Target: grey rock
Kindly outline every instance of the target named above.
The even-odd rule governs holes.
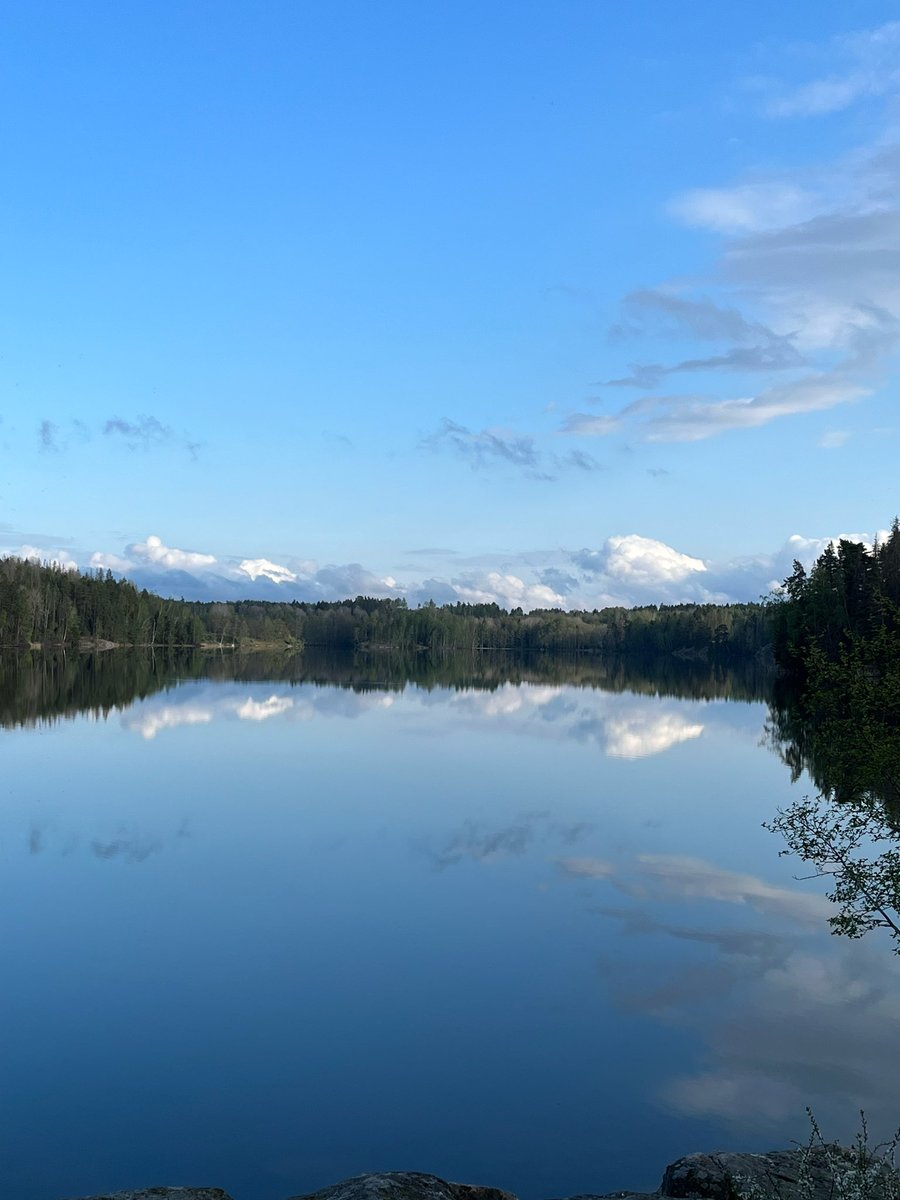
[[[231,1196],[221,1189],[209,1187],[153,1187],[146,1189],[107,1193],[81,1198],[81,1200],[232,1200]]]
[[[516,1200],[512,1193],[491,1187],[449,1182],[432,1175],[415,1172],[389,1172],[384,1173],[360,1175],[316,1192],[290,1198],[290,1200]]]
[[[678,1160],[666,1169],[660,1190],[660,1198],[712,1200],[736,1200],[740,1197],[765,1197],[774,1200],[833,1200],[838,1194],[835,1184],[834,1167],[843,1160],[849,1161],[849,1151],[837,1146],[817,1147],[756,1153],[731,1153],[693,1154]]]

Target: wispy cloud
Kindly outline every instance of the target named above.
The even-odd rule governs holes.
[[[580,450],[573,450],[562,455],[553,455],[553,461],[562,469],[573,468],[579,471],[588,473],[605,470],[605,466],[588,453]]]
[[[151,414],[140,414],[131,421],[118,416],[109,417],[102,426],[103,435],[124,444],[131,451],[141,450],[145,451],[167,445],[179,446],[187,451],[191,459],[196,459],[203,444],[187,436],[180,434]]]
[[[642,341],[652,351],[632,356],[626,371],[611,373],[602,386],[643,392],[634,403],[600,413],[576,410],[563,417],[559,432],[582,437],[607,437],[621,433],[646,441],[695,441],[729,432],[754,430],[785,418],[823,411],[875,395],[882,386],[891,357],[900,347],[900,199],[900,138],[887,123],[881,135],[851,151],[802,166],[759,170],[713,186],[688,189],[670,199],[667,212],[675,222],[708,233],[714,254],[713,266],[625,294],[620,316],[609,332],[612,346]],[[900,20],[802,48],[814,78],[799,86],[758,78],[751,84],[770,117],[812,117],[837,111],[868,97],[900,96]],[[654,390],[677,379],[685,384],[677,391],[654,399]],[[672,340],[683,343],[673,355],[665,348]]]
[[[151,415],[140,415],[132,422],[117,416],[107,419],[103,427],[103,433],[108,436],[121,437],[130,449],[143,448],[168,442],[174,437],[173,430]]]
[[[649,442],[682,442],[703,440],[730,430],[750,429],[767,424],[776,418],[827,410],[871,394],[871,389],[844,379],[836,372],[806,378],[793,384],[775,386],[755,395],[724,400],[701,396],[664,396],[645,400],[627,410],[627,414],[640,414],[643,418],[643,437]]]
[[[203,444],[183,433],[178,432],[153,415],[142,414],[131,420],[118,416],[112,416],[95,425],[90,425],[82,418],[70,418],[61,423],[47,418],[42,419],[37,427],[38,445],[41,453],[64,453],[75,444],[89,443],[95,435],[99,435],[125,447],[130,451],[148,450],[169,446],[186,450],[192,459],[196,459]]]
[[[7,523],[0,523],[0,544],[14,545],[21,542],[28,543],[37,548],[46,549],[51,549],[62,546],[71,546],[73,539],[65,535],[39,533],[19,530]]]
[[[900,22],[893,21],[874,28],[837,36],[818,51],[825,73],[798,86],[785,86],[767,78],[752,81],[755,88],[763,97],[763,111],[770,117],[779,119],[823,116],[843,110],[867,98],[884,97],[900,91]]]
[[[445,417],[439,430],[423,439],[423,445],[432,450],[450,449],[476,468],[502,463],[523,469],[531,476],[539,474],[540,456],[533,437],[502,430],[486,429],[474,431]]]
[[[559,430],[564,433],[571,433],[583,436],[600,437],[609,436],[622,428],[622,416],[618,414],[592,414],[577,412],[568,415]],[[624,409],[623,413],[627,415],[629,409]]]
[[[782,418],[827,410],[872,396],[881,385],[890,355],[900,347],[900,280],[896,270],[900,232],[900,147],[881,146],[854,156],[852,195],[840,179],[845,163],[817,174],[808,206],[784,205],[784,212],[774,211],[769,191],[739,186],[685,197],[680,212],[715,234],[727,233],[714,274],[706,285],[721,292],[721,302],[659,287],[630,294],[623,303],[623,321],[613,328],[614,339],[683,337],[693,342],[725,342],[720,353],[684,355],[672,363],[633,362],[628,374],[607,380],[608,386],[634,388],[648,393],[614,412],[570,412],[560,427],[563,433],[603,438],[628,429],[644,441],[697,441],[731,431],[756,429]],[[696,377],[702,388],[657,397],[652,389],[673,376]],[[738,297],[767,314],[766,319],[746,315],[734,300]],[[742,377],[749,387],[738,390],[728,376]],[[751,383],[753,375],[762,375],[761,386]]]
[[[57,438],[58,434],[58,428],[55,423],[47,419],[43,419],[38,428],[39,443],[41,451],[46,452],[55,452],[59,450]]]
[[[818,442],[818,447],[826,449],[837,449],[843,447],[850,439],[852,435],[847,431],[836,430],[825,432],[820,438]]]
[[[761,322],[748,319],[734,306],[719,303],[706,297],[691,297],[673,288],[642,288],[629,293],[622,301],[622,320],[610,328],[609,335],[613,342],[642,337],[655,330],[677,336],[687,331],[699,340],[713,342],[728,341],[743,346],[778,346],[788,339],[776,333]]]
[[[666,378],[678,374],[720,371],[745,372],[776,371],[793,369],[803,365],[804,359],[786,338],[771,345],[732,348],[721,354],[698,358],[690,358],[668,365],[645,363],[629,363],[630,375],[607,380],[603,387],[632,387],[651,390]]]
[[[684,224],[725,234],[750,233],[793,225],[810,218],[816,212],[816,199],[813,193],[788,179],[773,179],[763,181],[743,183],[727,187],[691,189],[674,198],[669,205],[670,214]]]
[[[484,429],[476,432],[445,417],[439,430],[422,440],[422,446],[433,451],[449,450],[469,462],[474,469],[482,469],[494,466],[506,466],[520,469],[528,478],[544,481],[552,481],[565,472],[590,473],[605,470],[604,466],[590,454],[577,449],[562,454],[541,452],[532,435],[514,433],[506,430]]]

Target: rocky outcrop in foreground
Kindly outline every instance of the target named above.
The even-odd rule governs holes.
[[[660,1187],[655,1193],[620,1192],[581,1195],[568,1200],[756,1200],[841,1200],[860,1190],[844,1186],[838,1177],[849,1162],[849,1154],[837,1147],[824,1147],[758,1154],[738,1153],[692,1154],[667,1167]],[[288,1200],[517,1200],[513,1194],[497,1188],[448,1182],[432,1175],[413,1172],[396,1172],[358,1176],[316,1192],[292,1197]],[[142,1190],[111,1193],[82,1198],[86,1200],[234,1200],[220,1188],[157,1187]],[[900,1200],[900,1177],[884,1168],[870,1176],[867,1195],[873,1200]]]

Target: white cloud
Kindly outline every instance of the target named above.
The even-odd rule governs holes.
[[[900,22],[892,21],[875,28],[838,36],[831,40],[825,52],[833,61],[832,69],[825,75],[796,87],[783,87],[763,81],[763,89],[769,94],[763,110],[772,118],[816,117],[838,112],[863,99],[884,96],[900,91]]]
[[[707,560],[645,535],[633,532],[610,536],[600,546],[574,550],[535,551],[514,556],[498,556],[499,564],[421,580],[373,571],[358,563],[319,567],[315,562],[292,557],[284,567],[264,557],[235,560],[170,548],[157,537],[127,548],[124,555],[99,550],[87,556],[90,567],[111,569],[158,593],[202,600],[278,599],[286,601],[342,600],[360,595],[404,599],[411,607],[433,600],[437,603],[494,603],[505,609],[583,609],[650,604],[707,603],[754,600],[771,592],[791,571],[795,557],[808,567],[835,537],[811,537],[794,534],[776,551],[724,561]],[[18,553],[36,559],[49,557],[74,570],[76,558],[66,550],[51,551],[26,544]],[[888,531],[837,535],[871,545],[875,536],[884,542]]]
[[[238,570],[242,572],[255,582],[260,577],[269,579],[276,583],[294,582],[298,578],[297,573],[282,565],[274,563],[264,557],[255,559],[244,559],[239,565]]]
[[[788,538],[779,560],[786,564],[789,558],[792,565],[794,559],[799,561],[808,568],[825,550],[830,545],[837,547],[841,540],[861,543],[871,550],[876,541],[882,544],[891,535],[888,529],[880,529],[873,533],[840,533],[831,537],[811,538],[796,534]]]
[[[135,565],[133,561],[125,557],[112,553],[97,551],[91,555],[89,562],[90,567],[96,569],[111,570],[122,575],[132,569]]]
[[[398,595],[402,593],[392,576],[383,576],[369,570],[357,562],[343,565],[328,565],[317,570],[311,581],[319,591],[319,596],[310,598],[340,599],[362,595],[384,598]]]
[[[694,189],[683,194],[672,201],[669,207],[673,215],[686,224],[726,234],[739,234],[772,229],[790,225],[809,218],[815,211],[815,200],[811,193],[796,185],[786,181],[770,180],[722,188]]]
[[[780,417],[830,409],[870,394],[870,389],[833,377],[811,376],[797,382],[775,386],[755,396],[723,400],[711,400],[689,397],[659,397],[654,406],[661,411],[645,423],[645,439],[652,442],[674,442],[703,440],[728,430],[756,428]]]
[[[572,413],[566,419],[562,427],[561,431],[565,433],[571,433],[583,436],[603,437],[608,436],[622,427],[622,420],[618,415],[604,414],[598,415],[582,413]]]
[[[818,444],[820,448],[831,449],[841,448],[848,442],[852,435],[849,431],[833,430],[835,431],[828,431],[821,435]]]
[[[215,565],[218,561],[213,555],[183,550],[166,546],[158,536],[151,534],[144,543],[136,543],[126,549],[135,558],[169,569],[186,570],[203,570]]]
[[[529,609],[547,607],[564,607],[564,598],[545,584],[529,584],[516,575],[489,572],[481,576],[472,574],[454,579],[452,585],[459,599],[467,603],[496,603],[503,607]]]
[[[662,542],[635,534],[610,537],[607,542],[606,572],[621,583],[645,586],[661,583],[678,583],[696,573],[707,572],[707,567],[703,561],[680,552]]]
[[[26,560],[38,563],[45,563],[66,571],[75,571],[79,569],[76,561],[68,551],[60,549],[48,549],[26,544],[22,546],[15,552],[16,556]]]
[[[599,550],[586,548],[568,555],[568,566],[581,572],[582,579],[566,593],[569,608],[586,608],[653,603],[711,602],[720,592],[716,569],[699,558],[684,553],[658,540],[635,534],[610,536]]]

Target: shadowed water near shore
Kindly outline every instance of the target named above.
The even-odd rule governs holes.
[[[87,713],[102,716],[185,681],[204,680],[309,684],[364,690],[402,691],[406,687],[491,690],[507,683],[545,683],[695,699],[767,700],[771,695],[774,676],[772,668],[751,662],[739,669],[715,668],[704,662],[667,657],[641,660],[541,654],[523,656],[501,653],[481,653],[458,655],[330,654],[312,651],[301,654],[224,652],[189,650],[170,653],[107,649],[98,652],[0,653],[0,725],[27,725]]]

